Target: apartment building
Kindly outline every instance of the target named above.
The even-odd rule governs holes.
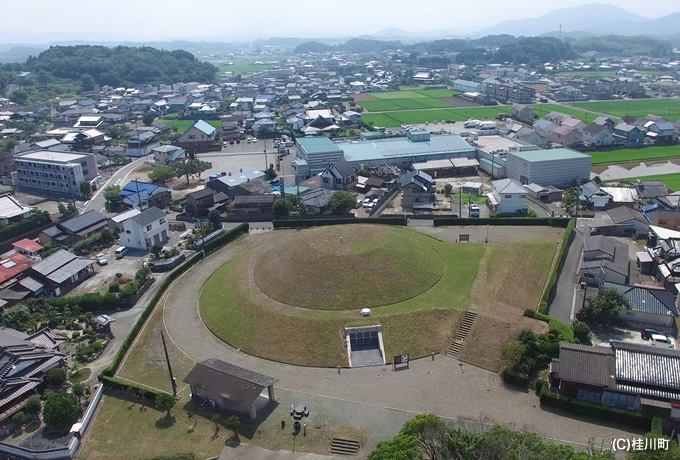
[[[43,150],[17,154],[13,157],[16,170],[15,182],[19,189],[32,189],[43,192],[52,193],[75,197],[80,197],[80,182],[85,181],[92,183],[98,176],[98,170],[95,156],[91,154],[85,154],[73,152],[62,152]]]

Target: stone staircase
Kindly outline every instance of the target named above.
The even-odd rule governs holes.
[[[454,358],[458,358],[463,347],[463,345],[478,316],[476,312],[466,311],[463,317],[454,339],[445,355]]]
[[[357,454],[360,448],[360,444],[358,441],[339,438],[333,438],[330,450],[330,454],[347,455],[353,455]]]

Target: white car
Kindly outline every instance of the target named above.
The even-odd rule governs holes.
[[[664,348],[676,348],[673,340],[662,334],[652,334],[649,340],[649,345]]]
[[[101,266],[106,265],[109,263],[102,253],[96,255],[97,264]]]
[[[376,203],[370,202],[368,203],[364,203],[363,207],[364,209],[369,210],[375,207]]]

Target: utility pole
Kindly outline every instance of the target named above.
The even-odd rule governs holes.
[[[264,144],[264,151],[265,167],[265,171],[267,171],[268,167],[269,167],[267,159],[266,142],[266,140],[263,140]]]
[[[459,189],[459,218],[462,218],[462,196],[463,191],[462,190],[462,185]]]
[[[171,365],[164,337],[163,331],[161,329],[160,333],[165,354],[167,364],[170,378],[173,391],[173,395],[176,399],[177,395],[177,391],[175,379],[172,372]]]

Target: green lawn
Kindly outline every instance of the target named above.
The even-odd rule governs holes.
[[[471,202],[479,204],[487,204],[488,196],[483,196],[464,194],[452,194],[451,196],[455,201],[455,203],[459,203],[462,198],[463,204],[467,204]]]
[[[676,99],[641,99],[637,100],[609,101],[587,102],[575,103],[574,105],[581,108],[609,114],[619,117],[630,115],[642,118],[649,114],[657,115],[666,117],[669,121],[674,122],[680,118],[680,100]]]
[[[669,146],[664,146],[648,147],[636,149],[625,149],[602,152],[588,152],[593,158],[593,164],[605,164],[609,163],[633,161],[675,157],[680,157],[680,145],[671,145]]]
[[[642,180],[661,180],[665,183],[666,187],[672,190],[676,191],[680,190],[680,173],[672,174],[650,176],[646,176],[634,178],[625,179],[630,182],[635,182],[637,179]]]
[[[154,120],[154,124],[161,123],[165,124],[171,128],[176,127],[177,131],[181,132],[185,131],[193,125],[196,122],[192,120],[182,120],[160,119]],[[212,126],[219,129],[222,127],[221,120],[207,120],[206,122]]]
[[[230,71],[236,74],[254,73],[269,70],[273,68],[273,65],[257,64],[252,61],[236,61],[231,65],[223,65],[219,66],[219,70],[222,72]]]
[[[550,112],[554,111],[570,115],[586,123],[592,123],[592,121],[600,115],[582,110],[571,106],[564,106],[553,104],[535,104],[531,106],[539,118],[543,118]]]

